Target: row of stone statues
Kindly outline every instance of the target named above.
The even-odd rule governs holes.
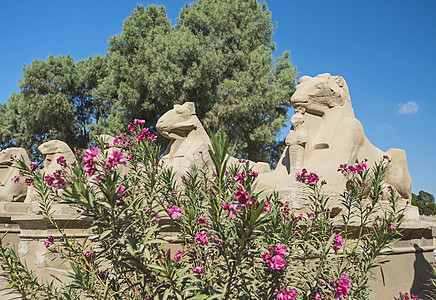
[[[405,151],[398,149],[390,149],[385,153],[371,144],[365,135],[362,125],[355,117],[347,85],[343,77],[321,74],[315,77],[303,76],[299,81],[296,91],[291,99],[295,112],[291,120],[292,126],[290,132],[286,138],[286,147],[273,172],[267,163],[249,161],[250,166],[259,173],[257,190],[288,190],[297,189],[299,185],[295,180],[295,173],[305,168],[315,173],[328,182],[327,188],[333,191],[343,191],[347,180],[336,170],[340,164],[352,164],[357,160],[368,159],[369,166],[387,154],[391,161],[384,181],[395,188],[404,199],[411,199],[411,179],[408,171]],[[210,139],[196,115],[194,103],[188,102],[182,105],[176,105],[158,120],[156,127],[161,135],[171,140],[161,159],[164,165],[174,169],[178,178],[187,172],[192,165],[206,165],[211,168],[212,162],[208,154]],[[23,148],[9,148],[0,152],[0,202],[16,202],[29,201],[28,186],[23,182],[16,184],[12,179],[19,175],[15,158],[23,157],[26,163],[30,163],[28,155]],[[75,162],[75,157],[68,145],[60,141],[50,141],[43,144],[38,148],[44,158],[44,172],[48,175],[60,167],[55,162],[62,155],[69,164]],[[103,135],[103,139],[113,146],[113,137]],[[230,156],[230,164],[238,164],[238,159]]]
[[[328,183],[326,190],[340,192],[345,188],[346,180],[337,169],[342,164],[352,165],[357,160],[367,159],[368,167],[386,155],[391,160],[385,178],[385,183],[395,188],[404,199],[411,199],[411,179],[408,169],[405,151],[400,149],[390,149],[385,153],[371,144],[365,135],[362,125],[355,117],[347,85],[344,79],[340,76],[332,76],[327,73],[315,77],[303,76],[299,81],[296,91],[291,99],[295,112],[291,120],[292,127],[285,141],[286,147],[274,171],[271,172],[265,163],[249,163],[259,174],[257,186],[258,190],[287,190],[298,188],[299,184],[295,180],[295,173],[305,168],[316,173]],[[195,113],[194,103],[189,102],[182,105],[176,105],[159,119],[156,127],[160,134],[172,141],[161,158],[165,165],[173,167],[180,174],[186,172],[192,164],[213,164],[206,153],[211,141]],[[232,158],[231,162],[236,164],[236,159]]]
[[[24,148],[13,147],[15,148],[8,148],[0,152],[0,202],[30,202],[33,195],[30,190],[27,183],[21,178],[19,181],[14,178],[20,178],[20,172],[18,168],[18,160],[22,158],[29,167],[30,163],[29,156]],[[63,156],[66,161],[66,163],[71,164],[76,161],[74,154],[68,145],[64,142],[57,140],[42,143],[38,148],[44,159],[44,167],[41,171],[47,174],[51,174],[61,167],[56,162],[59,157]]]

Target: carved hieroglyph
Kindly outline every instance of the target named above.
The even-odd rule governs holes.
[[[24,148],[8,148],[0,152],[0,202],[20,202],[24,201],[27,193],[28,187],[25,182],[23,178],[21,178],[19,183],[15,183],[11,180],[16,176],[20,177],[19,174],[19,170],[15,167],[19,165],[15,162],[22,157],[28,166],[30,163],[29,156]]]
[[[193,102],[187,102],[182,105],[175,105],[173,109],[165,113],[158,121],[156,127],[159,133],[166,138],[171,140],[161,159],[164,165],[168,167],[172,167],[177,174],[176,179],[187,172],[192,165],[202,166],[205,165],[211,168],[213,164],[208,152],[208,146],[211,144],[210,139],[197,116],[196,117],[195,107]],[[269,172],[271,167],[266,163],[259,163],[249,162],[255,172]],[[231,157],[229,161],[231,164],[237,163],[237,159]]]
[[[292,97],[292,105],[295,109],[295,113],[291,120],[292,126],[290,133],[286,138],[286,148],[274,172],[267,174],[260,174],[258,189],[270,189],[275,188],[281,190],[291,189],[296,186],[295,181],[295,172],[305,168],[311,172],[315,172],[328,183],[327,187],[332,190],[341,191],[345,186],[345,180],[342,174],[336,171],[341,163],[354,164],[356,159],[368,159],[369,166],[386,155],[392,160],[385,177],[385,182],[393,187],[406,199],[411,199],[411,179],[408,171],[405,151],[398,149],[390,149],[385,153],[371,144],[365,135],[362,125],[355,117],[347,85],[344,79],[340,76],[332,76],[327,73],[315,77],[303,76],[299,81],[296,91]]]

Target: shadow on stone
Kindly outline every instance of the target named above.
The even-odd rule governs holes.
[[[424,256],[423,251],[424,250],[414,243],[415,253],[415,261],[413,266],[414,270],[414,277],[410,293],[423,299],[423,300],[432,299],[426,295],[429,288],[426,284],[431,278],[435,279],[432,273],[433,268]]]

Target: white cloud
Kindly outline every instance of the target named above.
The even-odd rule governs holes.
[[[419,107],[417,103],[415,102],[410,101],[406,103],[400,103],[399,106],[399,111],[397,111],[401,114],[416,114],[418,111]]]

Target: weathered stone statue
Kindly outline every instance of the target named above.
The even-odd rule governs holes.
[[[287,146],[275,171],[270,174],[259,174],[259,188],[268,189],[276,188],[280,190],[292,189],[295,184],[295,172],[305,168],[311,172],[315,172],[328,183],[328,189],[340,191],[345,188],[345,180],[342,174],[336,171],[341,163],[354,164],[356,160],[368,159],[369,166],[386,155],[392,159],[385,178],[385,182],[393,187],[406,199],[411,199],[411,179],[408,171],[405,151],[398,149],[390,149],[385,153],[371,144],[365,135],[362,125],[355,117],[347,85],[344,79],[340,76],[332,76],[327,73],[315,77],[303,76],[299,81],[296,91],[292,97],[292,105],[296,111],[291,121],[292,127],[286,139]]]
[[[23,202],[26,196],[28,187],[25,182],[24,178],[20,178],[19,182],[15,183],[13,180],[14,178],[19,177],[19,170],[15,167],[18,166],[17,162],[22,156],[27,165],[30,165],[30,160],[26,151],[24,148],[8,148],[0,152],[0,202]]]
[[[165,113],[158,121],[156,127],[161,135],[171,140],[161,159],[164,165],[173,168],[177,175],[182,175],[188,171],[192,165],[202,166],[206,164],[209,168],[213,166],[212,161],[208,153],[208,147],[210,144],[210,139],[197,116],[196,117],[195,107],[193,102],[187,102],[182,105],[175,105],[173,109]],[[259,163],[249,162],[255,172],[270,172],[268,163]],[[230,163],[236,163],[239,161],[231,156]],[[178,179],[180,176],[176,176]]]
[[[44,160],[44,167],[43,172],[46,174],[53,174],[57,170],[63,168],[56,162],[62,155],[69,166],[76,161],[74,154],[70,148],[65,142],[58,140],[53,140],[44,143],[39,146],[38,149],[43,156]]]

